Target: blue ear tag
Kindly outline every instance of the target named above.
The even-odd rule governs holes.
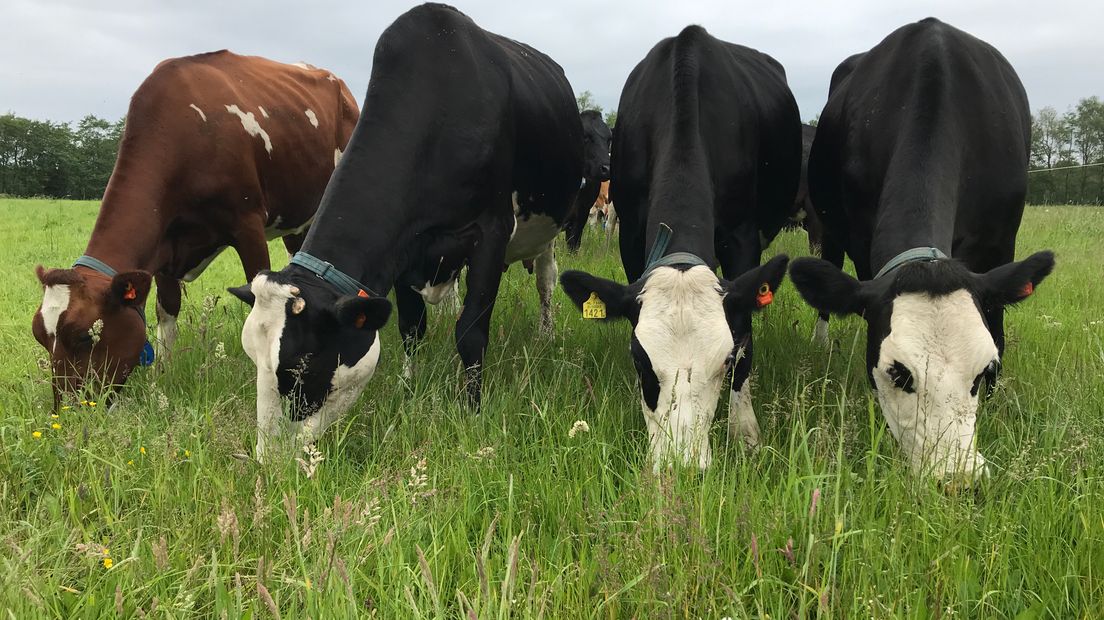
[[[150,342],[147,340],[140,355],[139,361],[140,365],[145,367],[153,365],[155,358],[154,350]]]

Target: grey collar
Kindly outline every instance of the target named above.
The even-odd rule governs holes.
[[[655,269],[662,266],[684,265],[697,266],[708,266],[706,262],[696,255],[686,252],[676,252],[665,255],[673,231],[666,223],[661,223],[647,261],[645,270],[640,279],[644,279]]]
[[[895,256],[884,265],[874,277],[874,279],[880,278],[907,263],[914,262],[929,262],[947,258],[949,257],[936,247],[919,247],[909,249]]]

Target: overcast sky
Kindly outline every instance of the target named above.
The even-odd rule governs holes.
[[[1104,6],[1100,0],[1052,0],[1028,4],[1001,0],[938,0],[908,3],[883,0],[733,2],[720,0],[677,0],[672,2],[549,0],[468,0],[455,3],[484,28],[530,44],[562,64],[576,92],[590,90],[605,109],[614,109],[627,74],[655,43],[692,23],[701,24],[717,37],[766,51],[784,65],[804,120],[814,117],[823,106],[832,69],[849,54],[868,49],[900,25],[934,15],[995,45],[1011,62],[1025,84],[1033,110],[1048,104],[1062,111],[1082,97],[1104,94]],[[113,119],[124,115],[131,93],[161,59],[223,48],[287,62],[306,61],[331,70],[345,80],[361,103],[367,86],[375,42],[385,27],[416,2],[389,0],[326,2],[271,0],[0,0],[0,110],[34,118],[70,121],[89,113]]]

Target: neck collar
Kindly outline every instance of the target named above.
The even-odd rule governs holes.
[[[948,258],[947,255],[937,248],[933,247],[919,247],[909,249],[897,255],[885,264],[874,277],[875,280],[888,274],[907,263],[914,262],[929,262]]]

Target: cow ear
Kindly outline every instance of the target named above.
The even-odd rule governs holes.
[[[640,305],[636,298],[638,294],[638,287],[631,285],[625,285],[580,271],[571,270],[563,273],[560,278],[561,287],[577,308],[583,312],[585,318],[604,320],[624,318],[635,324],[639,315]]]
[[[1055,265],[1054,253],[1050,251],[1042,251],[1032,255],[1025,260],[1004,265],[978,276],[980,287],[980,295],[986,307],[999,307],[1018,303],[1032,294],[1037,286],[1051,273]]]
[[[386,324],[391,312],[391,304],[386,298],[376,297],[344,296],[335,303],[334,313],[340,325],[348,328],[369,330],[378,330]]]
[[[152,275],[145,271],[132,271],[117,274],[113,277],[107,293],[111,301],[123,306],[143,307],[152,284]]]
[[[765,264],[748,271],[729,282],[722,282],[722,286],[725,292],[724,303],[726,313],[742,313],[761,309],[772,303],[773,297],[784,278],[789,259],[787,255],[781,254],[774,257]]]
[[[227,288],[227,291],[240,300],[250,306],[255,305],[255,296],[252,291],[251,284],[249,283],[238,287],[233,287]]]
[[[35,274],[41,285],[46,286],[45,276],[47,271],[41,264],[35,266]]]
[[[811,257],[803,257],[794,260],[789,269],[790,279],[808,304],[818,311],[839,315],[856,314],[862,315],[866,308],[866,301],[864,293],[864,284],[823,259]]]

